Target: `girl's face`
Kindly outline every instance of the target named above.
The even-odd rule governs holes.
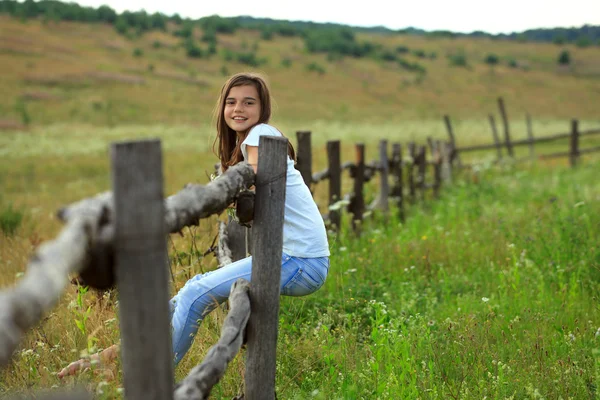
[[[258,123],[261,111],[260,99],[257,89],[252,85],[244,85],[242,86],[236,86],[231,88],[225,100],[224,117],[226,123],[230,128],[239,133],[245,133],[252,127]]]

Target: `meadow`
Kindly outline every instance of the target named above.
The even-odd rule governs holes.
[[[452,183],[443,188],[439,200],[410,205],[405,223],[398,220],[394,208],[387,217],[376,212],[359,239],[352,235],[347,214],[341,233],[331,233],[331,272],[323,289],[305,298],[281,298],[276,394],[283,399],[597,399],[600,382],[600,219],[599,155],[586,156],[575,170],[563,159],[517,165],[507,160],[493,165],[494,151],[466,154],[463,162],[482,161],[474,168],[457,173]],[[0,15],[0,117],[0,124],[20,128],[0,131],[0,287],[10,287],[23,275],[27,261],[39,244],[54,237],[62,227],[54,213],[62,206],[111,188],[108,146],[115,141],[155,137],[162,139],[165,195],[175,193],[188,182],[207,183],[217,157],[211,151],[214,129],[209,119],[224,75],[249,68],[217,57],[210,60],[186,59],[175,38],[161,31],[126,40],[109,26],[71,23],[20,22]],[[325,141],[341,139],[343,161],[353,161],[355,142],[366,142],[367,161],[377,158],[376,143],[381,139],[402,143],[447,138],[441,115],[450,114],[459,146],[492,142],[487,115],[496,112],[496,98],[506,98],[513,139],[526,139],[525,113],[532,114],[535,137],[570,131],[569,119],[580,118],[580,130],[600,126],[597,105],[600,100],[600,50],[569,47],[575,61],[570,68],[558,68],[555,59],[560,47],[553,44],[503,42],[486,40],[359,35],[360,39],[377,40],[389,47],[404,46],[438,53],[438,58],[426,60],[428,75],[422,80],[394,65],[368,60],[327,60],[325,55],[305,54],[299,37],[262,41],[254,31],[219,37],[219,47],[234,49],[257,46],[258,54],[271,60],[259,70],[269,76],[276,101],[273,123],[295,143],[295,131],[312,130],[313,171],[326,167]],[[27,335],[10,366],[0,372],[0,396],[83,384],[101,399],[122,398],[120,364],[98,367],[60,381],[55,374],[72,361],[119,341],[118,292],[100,292],[70,285],[55,309]],[[217,267],[213,255],[202,256],[217,232],[217,216],[168,239],[173,293],[191,276]],[[176,380],[183,378],[217,340],[226,313],[219,308],[205,320],[190,352],[176,370]],[[233,360],[224,379],[213,389],[213,398],[229,399],[243,391],[244,353]],[[492,69],[481,61],[491,49],[505,60],[510,56],[528,67],[510,68],[504,62]],[[471,61],[469,68],[449,67],[445,54],[463,51]],[[536,146],[536,154],[567,150],[568,140]],[[314,196],[323,212],[326,206],[326,183],[315,185]],[[366,186],[367,201],[376,197],[376,178]],[[323,75],[305,68],[314,61],[327,68]],[[583,138],[581,148],[600,144],[600,138]],[[517,157],[529,155],[526,147],[517,148]],[[344,193],[350,189],[350,180],[343,176]]]
[[[516,166],[508,161],[494,166],[485,162],[476,169],[456,176],[454,182],[443,189],[442,199],[410,206],[406,223],[377,214],[360,239],[352,236],[347,215],[342,232],[331,236],[332,268],[325,287],[308,298],[282,298],[279,335],[277,389],[280,398],[363,399],[423,398],[597,398],[596,387],[600,382],[598,286],[600,254],[599,237],[600,186],[596,178],[598,159],[590,155],[577,170],[566,168],[566,160]],[[207,182],[215,159],[210,150],[210,135],[203,136],[195,129],[159,128],[73,128],[42,128],[3,142],[4,154],[0,162],[3,218],[9,208],[24,215],[14,234],[3,233],[0,243],[1,283],[5,288],[18,280],[36,245],[53,237],[61,227],[53,213],[61,206],[110,188],[107,146],[111,141],[150,135],[164,139],[165,194],[176,193],[186,182]],[[0,373],[0,393],[8,394],[83,383],[101,398],[121,397],[119,363],[60,381],[55,374],[73,359],[118,342],[117,292],[99,293],[72,285],[58,305],[25,339],[11,366]],[[168,240],[174,292],[191,276],[217,266],[212,255],[202,256],[216,233],[216,217]],[[324,140],[342,138],[344,160],[351,160],[353,142],[366,136],[370,126],[313,125],[314,169],[325,166]],[[175,372],[180,380],[218,339],[225,313],[219,309],[206,319],[191,351]],[[445,133],[436,120],[396,126],[379,125],[374,131],[402,144],[421,135],[443,138]],[[243,354],[234,360],[222,382],[213,391],[214,398],[230,398],[243,391]],[[482,140],[479,122],[458,124],[470,142]],[[563,132],[565,121],[544,121],[535,128]],[[326,203],[325,185],[315,186],[315,197],[322,208]],[[367,160],[374,152],[378,136],[372,134],[367,142]],[[372,199],[378,187],[374,179],[365,190]],[[279,124],[293,132],[292,125]]]

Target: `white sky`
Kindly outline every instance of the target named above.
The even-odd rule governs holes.
[[[144,9],[149,13],[160,12],[169,15],[179,13],[182,17],[197,18],[216,14],[224,17],[245,15],[276,19],[339,23],[356,26],[373,26],[382,25],[392,29],[399,29],[411,26],[427,30],[448,30],[456,32],[469,32],[480,30],[491,33],[505,33],[518,32],[533,28],[568,27],[579,27],[585,24],[600,25],[600,0],[495,0],[414,0],[401,2],[392,0],[348,0],[344,1],[312,0],[280,1],[264,0],[212,0],[154,0],[75,0],[79,4],[97,7],[105,3],[119,12],[126,10],[133,11]]]

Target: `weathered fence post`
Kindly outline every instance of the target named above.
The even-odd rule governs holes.
[[[296,154],[297,160],[296,167],[300,172],[306,185],[311,189],[312,177],[312,161],[311,138],[311,131],[297,131],[297,141],[298,145]]]
[[[578,120],[574,119],[571,122],[570,148],[570,153],[569,158],[571,167],[575,167],[577,165],[580,154],[579,149],[579,139]]]
[[[426,196],[426,181],[425,183],[426,175],[427,160],[426,155],[426,146],[419,146],[417,157],[418,161],[418,179],[417,186],[421,192],[421,201],[424,201]]]
[[[379,144],[380,158],[380,190],[379,205],[384,214],[387,215],[389,208],[388,198],[389,194],[389,184],[388,182],[389,168],[387,152],[388,143],[387,140],[381,140]]]
[[[456,143],[452,125],[450,119],[449,115],[444,115],[444,120],[447,130],[449,138],[453,148],[456,149]],[[452,161],[456,160],[458,166],[461,166],[461,161],[458,153],[458,151],[452,159]]]
[[[247,328],[248,347],[245,373],[246,395],[247,400],[275,400],[276,349],[278,332],[278,322],[283,236],[284,209],[286,189],[286,176],[288,140],[281,137],[261,136],[259,143],[259,151],[256,182],[256,190],[253,229],[253,255],[250,294],[251,314]]]
[[[450,183],[452,179],[452,173],[451,156],[452,148],[450,142],[444,142],[442,149],[442,162],[441,177],[444,182]]]
[[[441,141],[438,140],[433,143],[434,150],[432,152],[434,164],[434,179],[433,190],[434,198],[439,198],[439,193],[442,179],[441,178],[442,159],[441,154]]]
[[[415,165],[417,165],[416,152],[416,144],[412,141],[408,143],[408,150],[410,161],[408,167],[408,177],[409,195],[411,203],[415,203],[416,197],[415,181],[414,176]]]
[[[352,225],[354,230],[357,235],[360,235],[360,227],[363,219],[363,215],[365,208],[363,192],[365,169],[365,145],[361,143],[355,145],[356,157],[356,163],[354,171],[354,179],[353,192],[349,206],[349,210],[352,215]]]
[[[532,161],[535,159],[535,155],[534,144],[535,140],[533,134],[531,116],[528,114],[526,114],[526,119],[527,133],[529,142],[528,147],[529,145],[529,152],[530,158]]]
[[[504,128],[505,142],[508,154],[512,158],[514,158],[514,152],[510,136],[509,125],[507,114],[505,108],[504,102],[502,97],[498,97],[498,104],[502,118]]]
[[[403,164],[401,144],[395,142],[392,146],[392,160],[391,164],[392,166],[391,171],[393,178],[393,185],[391,191],[391,196],[395,199],[398,210],[399,218],[403,223],[405,219],[404,208],[403,179]]]
[[[329,206],[338,202],[341,200],[341,168],[340,145],[340,140],[335,141],[328,141],[326,146],[328,161],[329,185]],[[341,217],[339,209],[334,209],[336,210],[329,209],[328,213],[329,217],[330,227],[334,230],[340,229]]]
[[[496,146],[498,160],[502,160],[502,147],[497,130],[495,119],[493,115],[489,114],[488,118],[490,123],[491,128],[494,142]]]
[[[157,399],[173,399],[173,357],[170,337],[168,256],[166,242],[165,213],[163,191],[162,160],[160,141],[156,140],[135,142],[118,143],[111,146],[113,188],[115,212],[115,254],[117,285],[119,296],[119,319],[122,343],[122,356],[125,396],[128,400]]]

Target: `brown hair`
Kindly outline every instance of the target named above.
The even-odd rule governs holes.
[[[216,105],[215,112],[217,135],[213,144],[213,150],[220,160],[222,172],[224,172],[231,166],[243,161],[243,157],[240,145],[251,128],[238,137],[238,133],[229,127],[225,121],[224,112],[226,99],[232,87],[251,85],[255,87],[258,93],[261,110],[257,124],[268,123],[271,116],[271,98],[267,83],[263,77],[257,74],[244,72],[233,75],[226,81],[221,90],[219,98]],[[295,152],[291,143],[288,143],[288,154],[294,160],[296,160]]]

